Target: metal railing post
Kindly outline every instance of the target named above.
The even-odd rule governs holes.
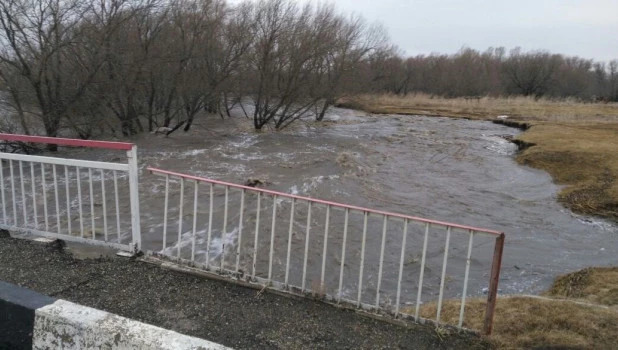
[[[496,239],[491,271],[490,282],[487,301],[484,324],[484,334],[489,335],[492,333],[493,325],[493,321],[495,310],[499,280],[505,237],[504,233],[501,233]]]
[[[132,251],[136,253],[141,250],[141,238],[140,215],[139,201],[138,180],[137,151],[137,148],[134,144],[131,149],[132,150],[127,151],[127,155],[129,168],[128,172],[130,197],[131,218],[132,236]]]

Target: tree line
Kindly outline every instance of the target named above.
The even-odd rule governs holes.
[[[520,48],[509,50],[501,48],[490,48],[483,52],[465,47],[455,54],[437,54],[408,57],[398,54],[393,54],[374,58],[373,69],[374,91],[385,91],[395,94],[422,93],[447,97],[478,96],[505,96],[518,95],[540,97],[561,98],[574,97],[584,102],[603,101],[618,101],[618,59],[606,63],[578,57],[573,57],[541,51],[522,52]]]
[[[327,110],[343,96],[367,92],[403,94],[420,92],[450,97],[477,95],[521,95],[618,99],[618,60],[607,63],[541,52],[506,51],[502,47],[481,52],[466,48],[455,54],[406,57],[391,43],[384,29],[361,18],[338,13],[332,5],[299,5],[290,0],[247,1],[232,5],[223,0],[3,0],[0,4],[0,92],[1,112],[11,117],[2,119],[1,131],[52,136],[67,134],[87,139],[103,134],[129,135],[162,129],[169,133],[179,130],[189,131],[197,117],[214,114],[223,117],[239,114],[251,119],[255,128],[284,128],[300,118],[323,119]]]

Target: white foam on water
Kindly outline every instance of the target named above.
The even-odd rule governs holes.
[[[289,193],[293,195],[298,195],[300,193],[298,189],[298,186],[296,185],[294,185],[290,188]]]
[[[581,223],[585,225],[589,225],[601,230],[606,231],[618,233],[618,227],[614,224],[604,220],[591,217],[583,216],[575,214],[576,213],[568,212]]]
[[[218,153],[223,157],[238,160],[247,161],[251,161],[265,159],[266,157],[265,155],[256,153],[250,154],[238,153],[240,154],[229,154],[222,152]]]
[[[289,161],[295,158],[295,154],[293,153],[287,153],[279,152],[274,154],[274,157],[278,158],[283,161]]]
[[[482,135],[482,138],[489,142],[483,146],[484,148],[501,155],[511,156],[517,152],[517,146],[508,140],[501,136],[495,135]]]
[[[254,135],[247,134],[243,135],[243,139],[240,141],[232,141],[228,143],[228,145],[234,148],[248,148],[254,145],[259,141],[258,139],[258,135]]]
[[[234,253],[232,252],[237,243],[239,227],[234,227],[231,231],[225,232],[221,238],[221,230],[213,229],[211,235],[211,239],[209,253],[209,263],[218,262],[225,249],[226,255]],[[185,256],[189,256],[193,242],[193,233],[191,229],[181,234],[181,239],[161,252],[162,254],[174,257],[177,256],[177,250],[180,245],[181,257]],[[207,244],[208,234],[206,229],[195,232],[195,261],[201,263],[206,263]]]
[[[207,149],[192,149],[194,150],[189,150],[181,153],[180,156],[185,157],[195,156],[203,154],[207,152],[209,150]]]
[[[331,175],[327,176],[319,175],[321,176],[310,177],[307,181],[303,182],[300,189],[298,185],[294,185],[289,189],[289,193],[295,195],[306,194],[317,188],[321,184],[326,180],[334,180],[339,179],[340,175]]]

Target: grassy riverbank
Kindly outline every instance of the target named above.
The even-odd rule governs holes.
[[[618,342],[618,268],[589,268],[558,277],[551,288],[542,297],[530,296],[499,297],[497,301],[493,335],[488,339],[499,349],[543,348],[594,349],[612,349]],[[485,306],[485,299],[471,299],[466,304],[464,327],[480,330],[483,326]],[[443,306],[442,319],[447,323],[456,324],[459,316],[460,304],[459,300],[447,300]],[[435,303],[429,303],[420,310],[423,317],[435,317],[436,309]]]
[[[343,100],[342,106],[359,109],[372,113],[441,116],[496,121],[527,130],[515,139],[522,150],[516,158],[518,163],[547,171],[557,184],[565,185],[557,199],[575,213],[602,217],[618,223],[618,104],[594,104],[519,97],[513,98],[447,99],[418,95],[405,97],[365,95]],[[542,297],[526,296],[500,297],[497,303],[493,335],[489,339],[496,347],[509,349],[531,348],[609,349],[618,344],[618,267],[596,267],[583,269],[557,278],[552,286]],[[472,299],[466,305],[465,327],[478,330],[482,330],[486,299]],[[442,320],[455,325],[459,316],[460,301],[448,299],[442,309]],[[420,311],[427,317],[435,315],[437,305],[427,304]]]
[[[581,103],[573,101],[556,101],[521,97],[507,98],[461,98],[449,99],[419,95],[412,95],[405,97],[386,95],[363,95],[342,100],[340,105],[367,111],[371,113],[443,116],[485,120],[495,120],[506,121],[511,125],[526,128],[526,132],[518,136],[519,144],[525,148],[516,158],[519,163],[547,171],[558,184],[565,185],[559,195],[559,201],[574,212],[581,214],[598,216],[618,222],[618,104]],[[509,116],[500,120],[499,116]]]

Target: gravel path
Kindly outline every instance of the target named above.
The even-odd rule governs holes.
[[[400,326],[367,317],[349,310],[344,310],[316,301],[285,297],[238,286],[234,284],[168,270],[155,265],[123,258],[78,259],[65,250],[59,250],[47,244],[8,237],[5,233],[0,235],[0,280],[30,288],[38,292],[111,312],[140,321],[241,349],[455,349],[488,348],[487,344],[476,337],[464,334],[438,334],[433,327],[418,325]]]

